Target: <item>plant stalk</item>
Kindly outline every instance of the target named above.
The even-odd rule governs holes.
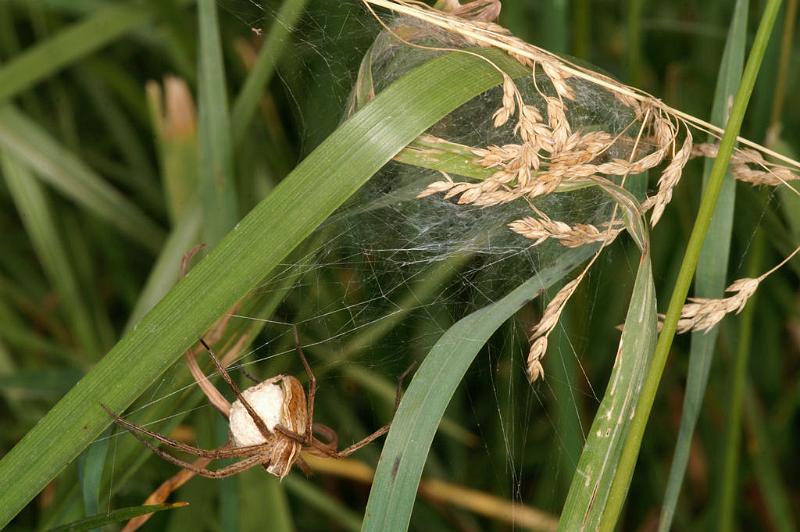
[[[645,380],[632,425],[620,460],[617,474],[614,480],[601,530],[613,531],[622,509],[639,452],[644,433],[675,334],[682,309],[690,288],[705,237],[709,228],[716,204],[742,124],[744,116],[767,46],[771,32],[781,5],[781,0],[769,0],[762,16],[754,42],[746,64],[741,83],[735,97],[728,123],[721,140],[718,155],[713,164],[706,193],[701,202],[697,216],[671,297],[661,333],[658,339],[651,365]]]
[[[747,371],[754,326],[756,293],[750,300],[742,315],[737,348],[729,385],[730,395],[726,428],[722,478],[719,484],[721,491],[719,514],[719,531],[726,532],[733,530],[735,510],[734,506],[737,492],[737,477],[742,435],[742,414],[747,378]],[[757,277],[764,252],[765,240],[763,232],[759,231],[756,237],[748,267],[748,277]]]

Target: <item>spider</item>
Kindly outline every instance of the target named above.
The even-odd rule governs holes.
[[[311,472],[300,456],[301,449],[315,455],[340,459],[350,455],[388,432],[389,425],[384,426],[363,439],[342,450],[338,450],[338,436],[333,429],[325,425],[313,422],[316,379],[300,346],[298,333],[295,328],[296,349],[309,380],[308,397],[299,380],[291,375],[278,375],[242,391],[233,381],[208,344],[201,337],[200,342],[209,354],[216,368],[236,397],[230,409],[229,420],[230,426],[228,443],[216,449],[206,450],[182,443],[129,422],[105,406],[101,405],[117,424],[126,429],[155,454],[167,461],[207,478],[222,478],[232,476],[258,465],[281,479],[287,475],[295,463],[306,473]],[[157,447],[148,437],[179,451],[210,460],[225,459],[241,459],[235,463],[213,470],[180,459]],[[399,377],[395,406],[399,403],[403,380],[413,367]],[[317,438],[315,433],[323,437],[324,441]]]

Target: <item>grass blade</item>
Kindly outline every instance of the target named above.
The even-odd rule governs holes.
[[[148,21],[151,17],[151,13],[146,7],[132,3],[127,3],[108,7],[95,11],[92,15],[62,31],[53,37],[34,46],[0,68],[0,102],[6,101],[37,83],[48,78],[66,66],[93,52]]]
[[[686,299],[701,251],[722,186],[744,116],[781,2],[780,0],[770,0],[766,7],[735,98],[727,126],[721,140],[718,155],[714,162],[706,191],[702,199],[671,298],[649,371],[644,384],[631,429],[619,465],[619,473],[612,489],[615,493],[613,506],[609,508],[609,519],[605,521],[606,530],[612,530],[620,514],[638,456],[644,432],[672,343],[683,306]]]
[[[497,329],[539,293],[568,274],[576,265],[590,256],[595,248],[585,247],[564,252],[553,265],[548,266],[502,299],[467,316],[448,329],[428,354],[416,373],[404,395],[394,419],[378,464],[366,511],[362,531],[407,530],[419,483],[433,438],[451,398],[474,358]]]
[[[758,294],[754,294],[741,314],[739,335],[737,339],[737,346],[728,388],[730,394],[725,425],[726,431],[724,439],[725,445],[723,456],[723,469],[717,489],[720,494],[719,519],[719,531],[732,532],[735,512],[734,504],[738,490],[737,470],[741,448],[742,414],[751,346],[753,342],[755,313]],[[758,231],[749,260],[747,276],[757,278],[762,267],[765,243],[764,231]]]
[[[775,461],[775,455],[771,441],[772,434],[767,428],[765,423],[766,415],[753,387],[752,382],[748,381],[744,398],[745,419],[749,435],[747,448],[751,459],[755,477],[757,478],[764,502],[768,509],[776,530],[780,532],[793,532],[798,530],[791,508],[798,508],[792,504],[789,493],[784,481],[781,477],[781,469]]]
[[[308,481],[296,475],[292,475],[284,479],[284,483],[289,491],[304,501],[305,505],[315,509],[329,518],[330,522],[334,522],[343,529],[356,532],[362,528],[361,518],[346,506]]]
[[[109,438],[103,438],[97,442],[89,446],[79,458],[78,465],[79,478],[83,497],[84,509],[86,516],[92,516],[98,513],[100,500],[101,484],[105,462],[110,440]],[[108,431],[104,434],[108,435],[111,431]]]
[[[503,81],[501,75],[486,62],[466,54],[454,53],[429,61],[399,79],[336,130],[289,175],[199,264],[72,389],[0,462],[0,527],[8,523],[39,491],[111,423],[100,402],[121,413],[225,312],[258,284],[325,219],[402,148],[453,109]],[[508,64],[510,60],[502,53],[488,52],[495,64]],[[436,90],[447,83],[449,91]]]
[[[631,476],[618,478],[617,467],[632,420],[643,379],[649,365],[649,355],[654,348],[656,336],[656,298],[650,257],[646,252],[641,258],[613,370],[604,396],[591,427],[562,513],[559,530],[598,530],[610,519],[614,519],[606,509],[619,502],[613,497],[625,496]],[[625,485],[625,491],[615,493],[611,487],[618,482]]]
[[[665,531],[670,529],[678,501],[689,456],[690,447],[706,388],[719,329],[715,328],[706,332],[692,334],[687,381],[679,430],[660,518],[660,530]],[[727,283],[727,268],[732,232],[735,197],[735,180],[728,174],[724,179],[716,210],[709,229],[710,236],[704,244],[698,261],[695,283],[695,293],[697,297],[720,298]],[[727,119],[728,103],[739,85],[742,73],[747,35],[748,0],[737,0],[720,68],[710,122],[723,127]],[[706,161],[703,182],[707,188],[711,167],[711,161]]]
[[[6,183],[41,264],[53,288],[57,291],[66,319],[71,326],[74,335],[90,360],[96,359],[99,354],[99,347],[90,314],[81,295],[79,284],[58,231],[54,217],[42,184],[32,176],[27,167],[20,165],[11,154],[0,150],[2,161],[2,168]]]
[[[294,27],[303,13],[308,0],[285,0],[277,13],[264,43],[259,51],[256,61],[234,103],[231,117],[234,141],[238,144],[242,140],[264,90],[271,78],[280,57]]]
[[[240,484],[241,496],[240,500],[241,528],[242,532],[259,532],[265,529],[265,523],[269,523],[270,530],[276,532],[292,532],[294,529],[285,487],[276,477],[264,474],[263,470],[253,469],[238,476]]]
[[[18,161],[34,170],[37,176],[91,212],[115,226],[122,232],[151,250],[159,250],[163,237],[163,231],[159,227],[118,191],[110,186],[98,175],[70,151],[61,145],[36,123],[11,106],[0,107],[0,145],[9,153],[13,154]]]
[[[138,323],[140,319],[160,301],[178,279],[182,259],[185,253],[191,249],[199,237],[202,221],[200,208],[195,202],[188,206],[182,217],[176,224],[163,246],[140,293],[136,303],[128,319],[126,330]]]
[[[233,176],[233,152],[224,68],[215,0],[198,0],[200,34],[199,58],[199,133],[200,145],[199,188],[203,206],[204,217],[203,238],[210,245],[214,245],[231,229],[238,219],[237,202]]]
[[[50,532],[76,532],[95,529],[113,523],[125,521],[141,515],[151,513],[180,508],[187,506],[189,504],[182,502],[176,502],[167,504],[139,506],[119,509],[111,512],[94,516],[51,529]]]

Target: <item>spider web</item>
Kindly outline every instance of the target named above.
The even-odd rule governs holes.
[[[230,313],[229,327],[255,325],[262,331],[229,368],[234,379],[245,385],[250,374],[261,380],[281,372],[303,375],[292,338],[292,324],[300,330],[303,347],[319,380],[316,419],[336,429],[344,447],[390,420],[392,405],[386,391],[412,362],[420,362],[444,331],[457,320],[498,299],[544,267],[556,261],[565,248],[554,242],[533,247],[530,241],[507,230],[507,223],[531,212],[524,200],[490,209],[458,205],[440,197],[415,199],[428,183],[442,178],[439,172],[391,161],[250,296],[252,300],[280,302],[267,315],[244,307]],[[606,376],[611,365],[590,371],[579,362],[587,342],[568,336],[560,325],[549,355],[548,378],[531,386],[523,373],[528,346],[525,336],[544,306],[539,300],[500,330],[479,355],[452,402],[446,419],[459,428],[437,434],[429,460],[431,473],[455,483],[558,514],[577,463],[574,439],[579,451],[589,420],[580,419],[581,404],[600,404],[588,374]],[[374,86],[378,92],[396,78],[439,53],[400,46],[384,33],[375,41],[382,29],[358,1],[330,2],[312,2],[296,25],[270,91],[278,104],[291,111],[285,119],[303,154],[308,153],[353,111],[352,94],[363,58],[372,45]],[[193,381],[186,385],[188,370],[181,362],[129,412],[128,418],[164,433],[179,420],[216,415]],[[472,100],[433,127],[429,133],[466,145],[483,147],[512,141],[514,127],[494,128],[491,119],[503,95],[499,87]],[[598,223],[607,219],[613,205],[607,197],[594,190],[552,195],[536,205],[555,219],[569,222]],[[219,0],[224,30],[257,41],[272,24],[283,24],[272,4],[256,0]],[[606,96],[578,86],[581,103],[575,122],[621,130],[628,121]],[[605,268],[611,259],[600,259],[587,292],[620,275]],[[432,30],[427,37],[432,44],[464,47],[450,36]],[[476,461],[474,471],[451,470],[446,463],[459,457]],[[379,447],[374,445],[353,457],[375,464]],[[178,399],[182,407],[153,419],[151,414]],[[225,390],[219,377],[210,377],[220,390]],[[574,317],[578,321],[591,321],[596,311],[589,316]],[[182,402],[190,394],[195,402]]]

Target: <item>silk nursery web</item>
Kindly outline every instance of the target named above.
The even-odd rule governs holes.
[[[291,29],[289,58],[278,67],[276,97],[292,110],[296,134],[307,153],[338,124],[359,111],[396,80],[429,61],[457,51],[481,58],[495,68],[502,82],[457,108],[402,150],[334,214],[284,264],[205,335],[225,369],[240,386],[281,374],[304,375],[297,347],[305,353],[317,379],[316,416],[335,429],[345,447],[392,420],[396,378],[420,361],[453,323],[501,299],[536,274],[557,266],[573,272],[496,332],[472,366],[454,399],[434,444],[431,469],[448,478],[459,478],[435,452],[457,444],[463,453],[479,453],[492,467],[481,472],[484,481],[517,502],[530,501],[532,491],[545,491],[538,499],[556,501],[558,486],[572,479],[589,426],[581,417],[579,403],[599,405],[614,353],[603,368],[586,368],[581,360],[589,339],[563,332],[572,298],[588,299],[589,316],[571,317],[576,322],[624,319],[624,309],[607,313],[597,296],[606,284],[629,294],[639,258],[649,247],[648,228],[657,224],[691,158],[716,157],[717,144],[696,142],[697,133],[716,132],[710,125],[695,121],[640,92],[517,40],[496,24],[498,1],[442,2],[443,12],[404,2],[336,2],[336,10],[311,1],[298,19],[286,20],[268,4],[253,0],[220,0],[220,6],[258,42],[268,37],[271,24]],[[222,390],[221,374],[208,361],[207,351],[199,345],[125,417],[152,430],[166,432],[189,414],[203,414],[212,404],[225,413],[226,399],[212,389],[204,373]],[[725,300],[692,300],[683,311],[680,331],[705,330],[742,308],[764,277],[734,281]],[[797,179],[796,170],[767,151],[743,145],[733,155],[731,173],[742,182],[780,186]],[[611,268],[609,253],[629,257],[626,272]],[[365,447],[364,460],[376,459],[380,447]],[[548,442],[550,451],[532,456],[531,449]],[[165,406],[180,399],[178,412]],[[588,375],[604,375],[601,385]],[[553,482],[534,483],[544,475]]]

